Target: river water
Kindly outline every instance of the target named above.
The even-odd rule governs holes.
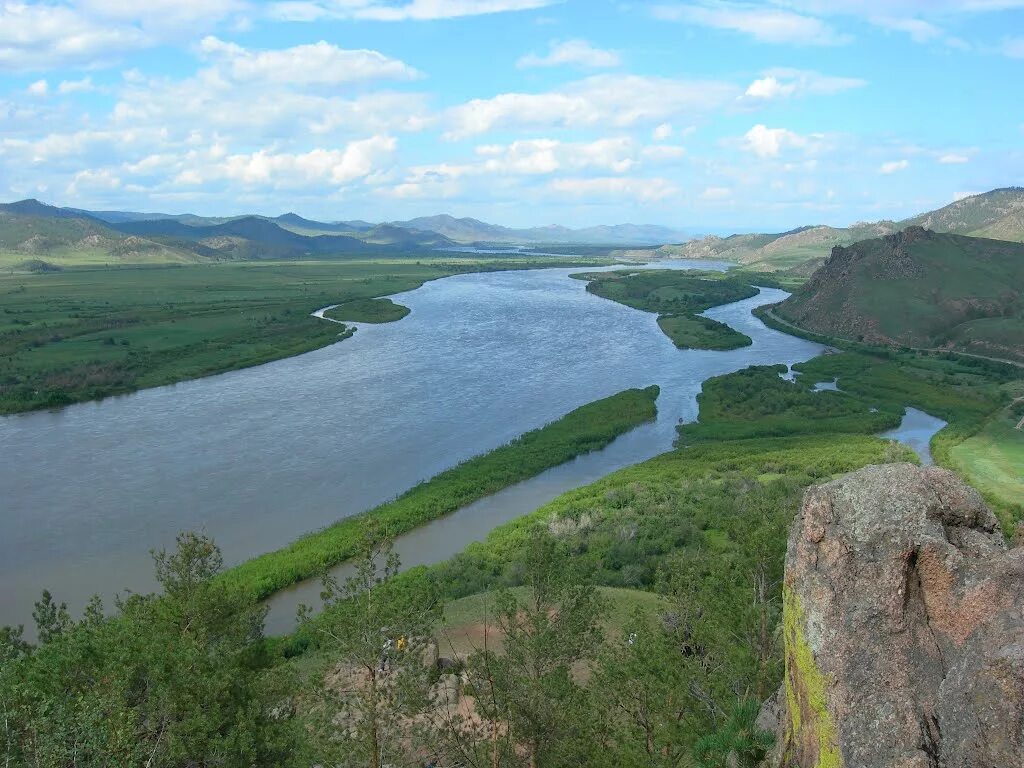
[[[427,527],[401,544],[406,563],[442,560],[503,521],[526,512],[563,491],[671,448],[677,422],[696,418],[695,396],[706,378],[756,364],[801,362],[819,354],[822,346],[769,329],[750,314],[753,307],[783,299],[784,292],[764,288],[759,296],[706,312],[752,337],[754,346],[727,352],[677,350],[656,325],[655,316],[588,294],[583,282],[568,278],[577,268],[471,274],[436,280],[393,299],[413,310],[403,321],[362,328],[351,339],[314,352],[248,369],[49,412],[0,417],[0,624],[30,622],[31,604],[45,586],[76,612],[91,595],[153,588],[150,549],[172,545],[178,531],[197,528],[215,537],[228,565],[280,546],[308,532],[381,503],[462,460],[491,449],[574,408],[629,387],[662,386],[658,420],[623,436],[603,451],[571,462]],[[304,592],[292,590],[273,604],[270,630],[284,628]],[[662,263],[658,267],[725,268],[709,262]]]

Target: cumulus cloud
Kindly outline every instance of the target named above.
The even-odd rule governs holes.
[[[713,5],[693,4],[663,4],[654,6],[652,12],[656,18],[742,33],[762,43],[821,46],[841,45],[850,41],[849,36],[841,34],[820,19],[780,8],[767,7],[750,3],[718,3]]]
[[[701,199],[709,201],[722,201],[731,198],[732,194],[732,189],[728,187],[716,186],[708,186],[700,194]]]
[[[47,70],[62,67],[96,67],[112,63],[125,53],[187,36],[210,28],[231,14],[248,6],[241,0],[147,0],[133,3],[122,0],[67,0],[60,2],[33,3],[16,0],[0,0],[0,70],[19,71]]]
[[[425,21],[537,9],[551,5],[557,0],[411,0],[391,3],[386,0],[294,0],[272,3],[271,14],[279,18],[294,21],[313,21],[323,18],[336,18],[392,22],[412,20]]]
[[[58,87],[58,93],[65,94],[83,92],[87,92],[97,90],[93,84],[91,77],[86,77],[78,80],[65,80],[60,83]]]
[[[884,162],[879,168],[879,174],[888,175],[907,169],[910,164],[908,160],[903,159],[901,160]]]
[[[487,132],[499,126],[504,129],[527,127],[584,127],[598,125],[609,125],[620,128],[646,122],[652,123],[681,114],[703,114],[734,99],[738,91],[733,85],[718,81],[686,80],[630,75],[595,75],[567,85],[560,90],[537,94],[506,93],[487,99],[476,99],[449,110],[446,118],[449,126],[446,138],[459,139]]]
[[[866,86],[868,81],[858,78],[830,76],[807,70],[780,68],[765,71],[762,77],[754,80],[746,90],[744,95],[747,99],[757,101],[767,101],[776,99],[809,95],[831,95]]]
[[[805,152],[814,151],[820,147],[824,139],[822,134],[802,135],[784,128],[769,128],[763,124],[757,124],[744,134],[741,146],[744,150],[751,152],[761,158],[773,158],[790,149],[801,150]]]
[[[664,141],[671,137],[673,132],[673,126],[669,123],[663,123],[655,127],[655,128],[652,132],[652,137],[657,141]]]
[[[956,153],[947,153],[940,156],[939,155],[938,162],[942,164],[963,164],[969,162],[970,158],[966,154]]]
[[[211,181],[226,180],[249,186],[289,188],[317,185],[341,186],[382,171],[392,163],[397,140],[388,136],[376,136],[352,142],[342,149],[330,149],[318,148],[302,153],[275,152],[265,149],[251,153],[227,155],[208,164],[192,162],[180,171],[176,180],[180,184],[204,184]],[[193,161],[204,159],[199,153],[192,155]]]
[[[26,89],[27,93],[33,96],[46,96],[49,92],[49,85],[46,79],[41,79],[30,84]]]
[[[403,62],[370,49],[346,50],[324,41],[282,49],[253,51],[209,35],[200,42],[199,50],[216,65],[218,75],[233,81],[266,84],[329,85],[387,79],[407,80],[417,78],[420,73]]]
[[[616,67],[621,63],[621,56],[614,51],[597,48],[585,40],[576,39],[562,42],[552,42],[549,46],[549,52],[544,55],[529,53],[518,60],[517,66],[521,68],[546,67],[569,65],[594,69]]]

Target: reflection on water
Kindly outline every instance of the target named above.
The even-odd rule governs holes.
[[[579,268],[461,275],[432,282],[395,298],[413,311],[400,322],[361,328],[352,339],[307,354],[253,368],[54,411],[0,418],[0,624],[29,622],[32,603],[45,586],[78,611],[91,594],[153,588],[149,549],[173,545],[174,535],[184,529],[202,529],[219,541],[228,565],[278,547],[298,536],[377,505],[462,460],[496,447],[579,406],[629,387],[662,386],[658,421],[623,437],[603,452],[553,470],[524,489],[511,489],[487,507],[458,516],[464,540],[439,532],[445,545],[458,546],[565,489],[671,448],[676,421],[696,417],[695,397],[705,379],[753,364],[796,363],[817,355],[822,346],[769,329],[750,314],[751,307],[783,298],[784,292],[764,288],[760,296],[707,312],[753,338],[753,346],[726,352],[678,350],[656,325],[656,317],[586,293],[584,283],[567,277]],[[408,561],[437,559],[442,551],[425,530]],[[689,261],[684,267],[725,267]]]
[[[928,466],[934,463],[930,448],[930,440],[939,430],[946,426],[947,422],[917,409],[908,407],[899,426],[892,430],[882,433],[880,437],[899,441],[913,449],[919,456],[923,465]]]

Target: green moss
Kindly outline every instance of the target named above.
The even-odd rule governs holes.
[[[785,647],[785,687],[790,720],[786,739],[791,754],[794,749],[808,750],[812,753],[801,755],[801,765],[810,756],[816,756],[815,768],[841,768],[843,761],[838,746],[837,730],[828,709],[825,694],[827,679],[818,668],[812,651],[803,633],[804,615],[798,597],[788,588],[783,589],[783,616]]]

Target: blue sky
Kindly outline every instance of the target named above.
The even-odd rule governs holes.
[[[773,2],[617,2],[613,0],[306,0],[294,3],[241,0],[80,0],[57,2],[0,1],[0,199],[36,197],[59,205],[211,214],[296,212],[313,218],[391,220],[446,211],[511,225],[641,222],[709,230],[780,230],[799,225],[904,217],[992,187],[1024,184],[1024,0],[777,0]]]

